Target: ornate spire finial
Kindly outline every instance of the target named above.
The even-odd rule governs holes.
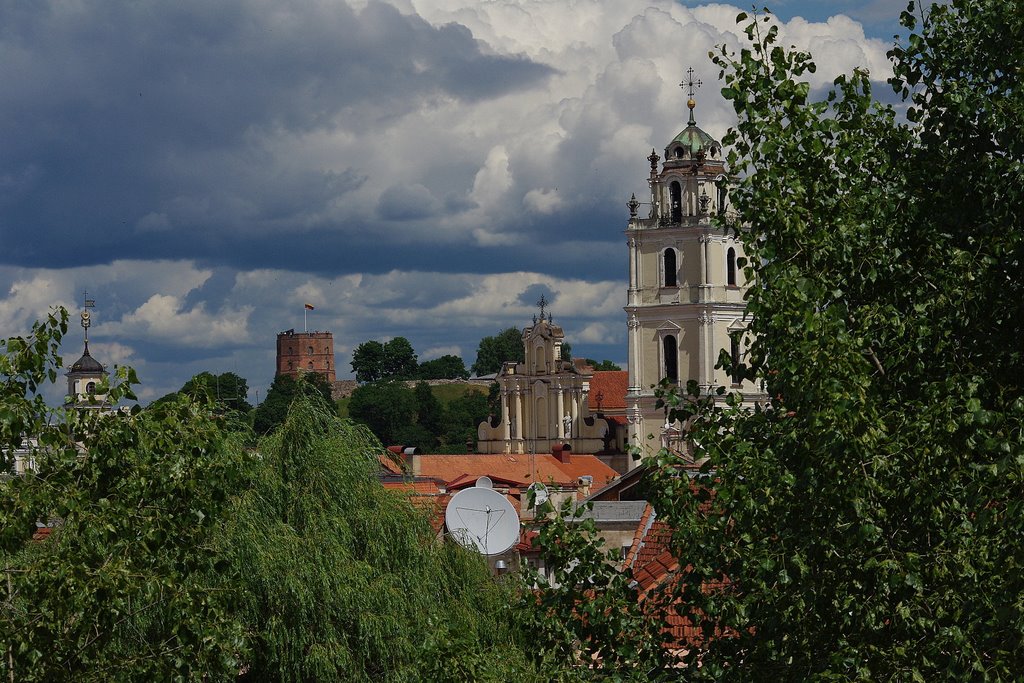
[[[95,300],[88,298],[88,294],[87,291],[83,290],[83,309],[81,313],[81,324],[85,332],[84,334],[86,349],[86,353],[88,353],[88,330],[91,325],[91,315],[88,309],[95,307]]]
[[[543,322],[545,315],[545,310],[549,303],[546,299],[545,295],[542,293],[540,299],[536,302],[540,309],[540,318]]]
[[[640,204],[633,193],[630,200],[628,201],[626,205],[630,213],[630,218],[635,218],[637,214],[637,210]]]
[[[695,92],[695,88],[699,88],[702,84],[701,79],[694,80],[694,70],[690,66],[687,71],[688,80],[679,83],[681,88],[687,89],[688,95],[687,105],[690,111],[689,118],[689,125],[696,125],[694,114],[694,109],[696,104],[694,98]]]

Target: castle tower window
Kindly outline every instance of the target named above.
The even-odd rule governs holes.
[[[308,355],[312,355],[314,353],[313,346],[311,345],[307,347],[307,353]]]
[[[736,265],[736,254],[734,248],[730,247],[727,251],[727,286],[737,286]]]
[[[309,361],[308,364],[308,369],[313,371],[314,367],[313,361]]]
[[[675,249],[669,248],[663,252],[663,287],[677,287],[677,261]]]
[[[677,181],[673,181],[670,185],[670,192],[671,214],[672,221],[676,223],[681,222],[682,213],[681,198],[681,184]]]
[[[678,349],[676,337],[673,335],[666,335],[663,339],[664,373],[665,378],[674,383],[678,383]]]

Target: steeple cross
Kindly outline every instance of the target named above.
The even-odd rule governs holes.
[[[702,82],[699,78],[694,82],[693,76],[695,72],[690,66],[687,70],[688,79],[679,84],[681,88],[688,89],[688,98],[693,99],[695,92],[695,87],[698,88],[702,86]]]
[[[540,309],[540,319],[543,321],[545,313],[545,309],[549,303],[545,298],[544,294],[542,294],[536,305],[538,305]]]

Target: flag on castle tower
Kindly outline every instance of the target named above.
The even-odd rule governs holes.
[[[306,303],[304,305],[305,310],[314,310],[315,307],[312,304]]]

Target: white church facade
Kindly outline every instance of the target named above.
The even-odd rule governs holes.
[[[494,379],[500,387],[501,415],[479,425],[477,451],[481,453],[508,453],[513,454],[550,453],[555,449],[566,447],[573,452],[592,454],[608,450],[611,426],[607,420],[590,412],[589,401],[591,373],[588,368],[562,358],[563,331],[549,316],[545,320],[543,301],[540,319],[534,318],[534,325],[525,328],[522,334],[525,362],[506,361]]]

